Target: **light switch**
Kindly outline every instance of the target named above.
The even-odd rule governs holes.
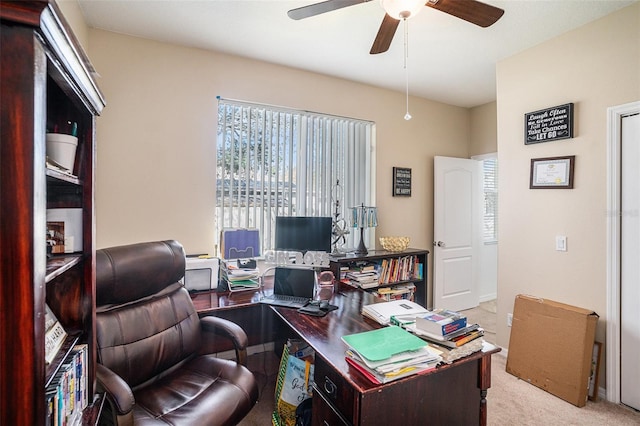
[[[557,235],[556,238],[556,251],[567,251],[567,236]]]

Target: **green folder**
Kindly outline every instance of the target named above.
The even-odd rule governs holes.
[[[373,361],[378,361],[387,359],[394,355],[404,352],[417,350],[428,345],[426,342],[420,338],[397,326],[392,325],[378,329],[345,336],[341,338],[347,345],[361,356]]]

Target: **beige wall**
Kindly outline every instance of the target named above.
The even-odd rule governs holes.
[[[515,295],[520,293],[529,294],[595,310],[600,316],[596,339],[605,343],[606,306],[606,147],[607,107],[640,100],[640,4],[636,4],[501,62],[497,66],[498,152],[500,168],[499,183],[500,202],[499,207],[498,344],[507,348],[509,341],[509,330],[506,326],[507,313],[512,312]],[[523,140],[525,113],[570,102],[574,103],[574,139],[525,146]],[[558,156],[575,155],[575,187],[571,190],[528,189],[531,158]],[[555,251],[555,235],[566,235],[568,240],[568,252]]]
[[[216,96],[259,102],[372,120],[377,125],[377,205],[379,209],[378,235],[410,235],[414,247],[429,249],[432,239],[432,161],[434,155],[468,157],[469,127],[469,110],[417,98],[410,98],[411,122],[404,121],[404,94],[343,80],[219,53],[177,46],[91,29],[89,48],[91,60],[101,76],[99,84],[107,99],[107,108],[98,120],[97,183],[97,247],[163,238],[175,238],[183,242],[188,252],[213,252],[216,115]],[[392,166],[411,167],[413,181],[412,198],[391,197]]]
[[[496,102],[493,102],[475,107],[470,109],[470,132],[470,156],[480,155],[497,152],[497,106]]]
[[[86,52],[88,49],[88,32],[89,30],[84,21],[83,15],[77,0],[55,0],[67,21],[70,25],[75,36]]]

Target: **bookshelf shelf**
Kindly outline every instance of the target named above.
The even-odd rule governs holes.
[[[0,286],[0,311],[6,320],[0,323],[3,353],[0,368],[0,425],[46,425],[50,420],[51,396],[57,393],[61,378],[70,383],[85,383],[86,395],[82,394],[80,407],[95,400],[95,214],[94,197],[95,175],[95,122],[106,104],[89,71],[92,67],[55,2],[51,0],[0,1],[0,72],[3,84],[0,113],[0,130],[2,138],[0,197],[3,203],[0,280],[4,285]],[[73,171],[65,172],[48,166],[46,136],[49,130],[78,135]],[[55,354],[49,361],[51,335],[46,328],[47,306],[67,334]],[[74,208],[71,226],[74,233],[68,235],[59,228],[58,234],[47,233],[48,214],[58,215]],[[59,242],[61,234],[63,242],[74,237],[73,254],[56,254],[47,258],[47,239]],[[73,418],[97,419],[100,409],[90,408],[85,411],[73,410]],[[59,386],[63,393],[70,394],[70,386]]]
[[[78,177],[52,168],[46,167],[46,174],[48,178],[48,181],[53,182],[57,180],[71,184],[80,186],[82,183]]]
[[[377,283],[369,286],[365,290],[374,292],[382,288],[412,284],[415,286],[414,301],[424,307],[428,307],[427,276],[427,264],[429,251],[420,249],[409,248],[401,252],[393,252],[385,250],[370,250],[367,255],[358,255],[350,254],[340,257],[330,257],[330,268],[336,279],[343,279],[347,270],[365,265],[375,265],[379,268],[384,264],[393,262],[402,259],[411,259],[410,263],[414,266],[420,265],[420,275],[417,275],[419,269],[407,266],[405,269],[409,276],[392,279],[383,278],[388,275],[381,275]]]
[[[81,261],[81,254],[76,255],[54,256],[47,261],[45,282],[49,282],[51,281],[76,265]]]
[[[78,343],[80,337],[79,333],[74,335],[68,335],[65,340],[55,357],[50,364],[47,364],[45,376],[45,388],[51,385],[54,377],[59,370],[62,364],[62,361],[66,359],[69,355],[74,346]]]

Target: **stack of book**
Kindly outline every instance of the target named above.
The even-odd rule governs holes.
[[[256,268],[238,268],[236,260],[221,260],[221,278],[229,291],[237,291],[254,289],[258,289],[260,286],[260,271]]]
[[[351,285],[365,289],[379,286],[379,274],[377,265],[371,264],[366,264],[368,265],[355,266],[351,268],[346,272],[345,277]]]
[[[348,364],[375,384],[385,383],[411,375],[424,373],[433,369],[442,361],[440,351],[432,349],[425,341],[397,326],[392,325],[378,329],[345,336],[341,337],[348,347],[345,357]]]
[[[382,287],[373,292],[376,296],[382,299],[387,301],[398,300],[408,300],[413,301],[415,292],[415,285],[412,283],[408,283],[404,284],[400,284],[389,287]]]
[[[408,316],[395,316],[391,317],[391,323],[402,327],[422,338],[438,346],[445,351],[444,360],[449,362],[481,349],[483,340],[484,330],[477,324],[468,324],[466,316],[458,312],[447,310],[435,310],[424,314]]]

